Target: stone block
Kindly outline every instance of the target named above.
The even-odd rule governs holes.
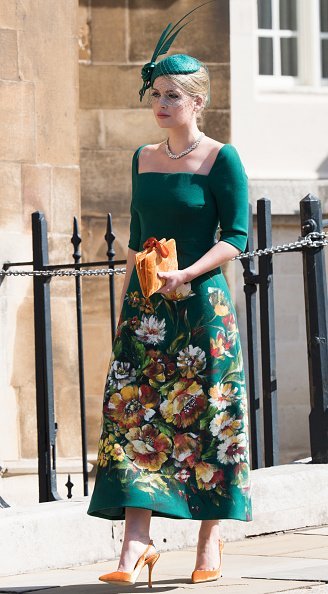
[[[78,17],[79,39],[79,59],[83,61],[89,61],[91,58],[91,31],[90,27],[91,19],[91,8],[89,4],[88,0],[80,0],[78,10]]]
[[[36,12],[34,0],[27,0],[20,5],[21,15],[21,29],[19,37],[20,73],[23,79],[33,81],[35,85],[35,107],[37,127],[37,161],[55,164],[77,164],[79,157],[77,126],[78,94],[78,44],[77,3],[73,0],[59,0],[55,3],[41,2]]]
[[[22,216],[21,183],[21,165],[18,163],[4,162],[0,162],[0,177],[1,181],[0,188],[0,208],[2,225],[6,226],[7,230],[12,229],[16,231],[21,228]]]
[[[217,2],[204,6],[191,15],[192,22],[181,32],[173,43],[171,53],[186,53],[206,62],[229,62],[229,0],[218,0]],[[151,54],[165,26],[170,22],[175,23],[192,8],[189,0],[179,0],[175,2],[165,0],[155,3],[151,0],[130,0],[129,4],[130,10],[130,44],[129,61],[134,62],[149,62]]]
[[[56,418],[58,425],[57,443],[59,456],[78,456],[80,452],[80,416],[79,393],[76,315],[74,296],[74,286],[67,280],[69,284],[66,297],[52,297],[51,310],[53,345],[54,381]]]
[[[34,105],[34,89],[33,84],[22,82],[9,82],[1,81],[0,87],[0,160],[7,161],[35,161],[35,128]]]
[[[79,127],[80,149],[91,149],[104,148],[104,135],[103,133],[104,127],[102,122],[103,114],[102,110],[96,109],[80,109],[79,114]]]
[[[80,110],[80,145],[81,149],[94,149],[98,148],[105,149],[113,149],[134,150],[139,146],[146,143],[155,143],[160,142],[165,139],[165,134],[157,125],[151,110],[129,109],[106,109],[102,110],[90,109]]]
[[[18,25],[17,12],[17,6],[16,2],[5,0],[0,0],[0,28],[5,29],[16,29]]]
[[[70,234],[72,230],[72,223],[74,215],[80,218],[80,171],[78,166],[70,167],[54,167],[52,174],[52,225],[51,230],[57,233],[65,233]]]
[[[278,411],[279,421],[279,438],[281,450],[287,454],[288,452],[297,450],[304,453],[305,451],[307,456],[311,455],[310,449],[309,426],[309,422],[308,418],[310,411],[310,399],[307,404],[299,402],[295,399],[294,404],[285,404],[279,407]]]
[[[74,260],[72,256],[74,248],[71,242],[71,238],[73,231],[73,221],[72,217],[67,217],[67,223],[68,227],[71,226],[71,232],[66,234],[62,233],[48,233],[49,262],[52,264],[60,264],[69,263],[73,264]],[[60,277],[58,276],[54,278],[54,284],[56,288],[56,295],[58,296],[65,295],[68,286],[73,286],[73,279],[69,280],[68,277]]]
[[[19,410],[19,427],[20,457],[30,458],[37,456],[37,429],[36,406],[36,400],[35,385],[33,384],[21,386],[17,391],[17,395]]]
[[[35,380],[34,357],[33,345],[34,347],[33,296],[26,296],[21,302],[17,302],[18,294],[16,297],[16,329],[14,337],[13,350],[13,357],[10,378],[10,384],[20,391],[26,386],[30,385],[34,385]],[[26,404],[24,404],[22,409],[26,412]]]
[[[132,151],[119,150],[87,151],[83,150],[81,153],[81,177],[82,199],[82,209],[84,214],[101,214],[103,217],[107,212],[111,212],[113,216],[118,217],[122,215],[126,216],[129,213],[131,185],[131,165]]]
[[[294,343],[277,343],[277,373],[279,380],[279,391],[281,395],[281,404],[306,404],[310,402],[308,383],[308,369],[306,341],[300,340],[296,348]]]
[[[110,5],[102,0],[93,0],[92,5],[91,23],[92,33],[92,62],[126,62],[127,40],[128,36],[126,28],[127,18],[127,8],[126,3],[121,0],[111,0]]]
[[[275,314],[277,318],[281,314],[285,314],[297,312],[299,317],[299,322],[303,327],[305,332],[305,316],[304,295],[303,278],[296,266],[296,273],[284,274],[284,270],[282,268],[285,262],[281,262],[280,267],[274,266],[274,280]],[[291,267],[292,264],[292,255],[294,258],[300,258],[300,255],[294,254],[289,255],[285,254],[282,256],[277,256],[284,260],[287,256]],[[277,260],[275,260],[276,265]]]
[[[105,148],[134,150],[142,144],[151,144],[163,141],[166,137],[166,131],[159,128],[156,122],[151,109],[143,110],[138,109],[132,110],[127,109],[125,110],[103,110],[103,133]]]
[[[211,110],[215,109],[226,110],[230,110],[230,65],[221,65],[209,66],[210,82],[210,103],[209,107]]]
[[[0,79],[18,80],[18,63],[17,40],[17,32],[13,30],[9,29],[0,29]]]
[[[87,437],[88,447],[88,452],[93,452],[97,453],[98,449],[98,444],[99,440],[102,430],[102,415],[103,397],[103,393],[105,382],[105,375],[103,378],[103,384],[101,390],[97,391],[97,393],[92,394],[87,391],[86,400],[86,411],[88,422],[88,433]]]
[[[204,116],[204,122],[202,128],[207,135],[212,138],[218,141],[225,143],[229,143],[231,136],[230,137],[231,131],[231,122],[230,111],[213,110],[209,109],[205,111]]]
[[[278,311],[276,318],[276,332],[280,342],[285,341],[291,343],[297,344],[301,337],[300,334],[300,319],[297,313],[295,313],[295,309],[293,309],[294,313],[291,312],[284,314]]]
[[[8,231],[6,227],[3,227],[0,236],[0,253],[1,257],[0,262],[31,261],[32,257],[32,247],[31,236],[23,233],[18,233],[17,229]],[[30,294],[32,282],[30,278],[23,276],[8,276],[3,282],[1,286],[1,294],[10,297],[19,298],[19,302],[24,296]],[[16,303],[13,312],[9,314],[8,320],[12,320],[15,319],[16,313]],[[8,304],[12,301],[10,298]]]
[[[4,346],[0,350],[0,407],[3,413],[0,417],[0,461],[7,457],[18,457],[19,453],[19,442],[17,434],[18,425],[17,418],[18,415],[17,408],[16,390],[11,381],[13,360],[11,356],[12,347],[15,337],[15,329],[11,322],[15,317],[17,309],[17,304],[12,297],[7,297],[6,285],[2,284],[1,288],[0,305],[0,344]],[[6,279],[2,282],[6,283]]]
[[[110,356],[111,340],[110,323],[108,319],[108,310],[105,312],[99,312],[98,318],[93,317],[93,323],[84,324],[85,347],[84,347],[86,367],[85,371],[86,391],[89,394],[99,394],[102,398]],[[100,413],[101,404],[98,411]],[[97,297],[94,294],[94,299]]]
[[[22,164],[22,201],[24,222],[24,226],[27,232],[31,232],[31,213],[39,210],[45,214],[49,227],[51,227],[51,167],[25,164]]]
[[[138,92],[141,86],[140,66],[124,65],[90,65],[80,64],[80,107],[83,109],[124,109],[140,107],[143,109],[147,108],[145,101],[141,104]]]
[[[16,393],[19,433],[20,457],[33,457],[37,455],[36,404],[35,381],[34,337],[33,308],[33,299],[25,297],[24,301],[18,306],[16,314],[16,329],[15,338],[12,350],[13,354],[11,375],[9,380]]]

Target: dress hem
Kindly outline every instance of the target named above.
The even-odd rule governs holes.
[[[106,508],[98,510],[91,511],[87,510],[87,514],[93,517],[97,517],[102,519],[113,520],[125,520],[125,513],[124,511],[126,507],[132,507],[136,508],[149,509],[152,513],[152,517],[165,517],[171,519],[178,519],[182,520],[185,519],[202,521],[205,520],[236,520],[246,522],[252,521],[252,518],[240,517],[223,517],[217,516],[212,518],[206,517],[199,517],[176,515],[165,512],[161,512],[154,508],[150,508],[146,506],[138,505],[130,505],[126,505],[122,508],[108,508],[112,510],[115,509],[119,510],[123,510],[120,514],[106,513]]]

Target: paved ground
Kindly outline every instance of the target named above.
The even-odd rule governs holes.
[[[223,577],[216,582],[194,585],[190,583],[190,576],[194,561],[195,551],[190,549],[182,551],[162,553],[153,573],[153,593],[171,592],[175,594],[191,592],[215,594],[265,594],[283,592],[290,594],[328,594],[328,525],[317,528],[305,529],[260,537],[254,537],[238,542],[225,543],[223,562]],[[146,567],[135,586],[110,586],[98,581],[98,575],[116,569],[117,561],[108,562],[50,571],[17,575],[0,579],[0,592],[30,592],[37,591],[37,594],[93,594],[149,591],[146,583],[147,573]]]

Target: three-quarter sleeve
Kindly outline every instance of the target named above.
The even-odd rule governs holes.
[[[135,189],[137,170],[137,155],[138,151],[136,151],[133,156],[132,163],[132,192],[130,208],[130,213],[131,217],[130,222],[130,233],[129,238],[128,247],[135,251],[139,251],[140,240],[141,236],[141,231],[140,220],[139,215],[135,207],[134,201]]]
[[[248,178],[238,153],[234,146],[230,145],[226,146],[217,162],[216,166],[211,173],[211,185],[212,191],[215,195],[219,219],[219,226],[221,230],[219,239],[229,243],[241,251],[245,250],[247,244],[248,228]]]
[[[130,208],[131,219],[130,222],[130,235],[128,245],[132,250],[139,251],[140,238],[141,234],[140,227],[140,222],[138,213],[135,208],[133,204],[133,195],[132,197]]]

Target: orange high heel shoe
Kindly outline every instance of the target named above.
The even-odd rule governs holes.
[[[146,555],[151,546],[154,546],[152,540],[151,540],[143,554],[138,559],[132,572],[131,573],[119,571],[117,571],[106,574],[101,575],[98,579],[103,582],[117,584],[123,584],[130,585],[135,583],[144,566],[148,564],[148,587],[151,588],[152,586],[152,571],[155,564],[159,558],[161,554],[156,553],[146,558]]]
[[[222,576],[222,553],[224,545],[223,541],[219,540],[219,547],[220,561],[219,568],[214,570],[194,570],[191,577],[192,583],[198,583],[202,582],[213,581],[217,579]]]

